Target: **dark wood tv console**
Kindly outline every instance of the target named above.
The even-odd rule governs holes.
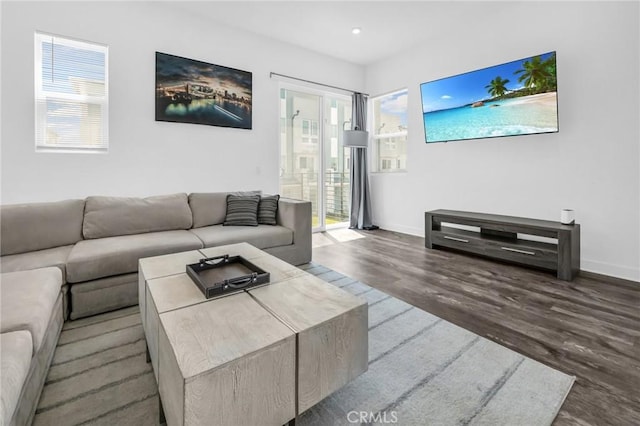
[[[557,222],[490,214],[445,210],[425,211],[425,247],[430,248],[446,247],[515,263],[556,271],[559,279],[570,281],[578,274],[580,266],[580,224],[566,225]],[[527,236],[543,237],[555,239],[558,243],[526,240]],[[480,229],[479,231],[455,228],[447,224],[464,225]]]

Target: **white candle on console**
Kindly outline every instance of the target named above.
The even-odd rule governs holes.
[[[563,224],[568,224],[566,225],[573,224],[575,221],[575,214],[574,210],[570,209],[565,209],[561,210],[561,217],[560,222]]]

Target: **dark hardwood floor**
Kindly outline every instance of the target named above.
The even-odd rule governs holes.
[[[572,282],[557,280],[553,274],[448,251],[425,249],[424,238],[381,230],[375,231],[356,231],[362,237],[348,241],[341,236],[353,231],[342,230],[335,233],[314,234],[313,261],[364,282],[453,323],[554,368],[577,377],[573,387],[553,425],[640,425],[640,284],[591,274],[580,275]]]

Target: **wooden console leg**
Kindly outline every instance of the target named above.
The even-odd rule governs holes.
[[[432,214],[428,213],[430,212],[425,212],[425,247],[431,249],[433,248],[432,240],[433,220]]]

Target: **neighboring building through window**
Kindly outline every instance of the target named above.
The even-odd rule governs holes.
[[[91,152],[106,152],[108,148],[108,46],[35,32],[35,143],[36,151]]]
[[[304,143],[318,143],[319,131],[318,122],[314,120],[302,119],[302,137],[301,141]]]
[[[407,104],[408,92],[406,88],[392,93],[372,98],[372,106],[373,118],[372,122],[373,156],[375,163],[374,171],[387,172],[406,171],[407,123]]]
[[[299,158],[299,169],[303,172],[313,172],[315,168],[314,163],[315,157],[301,156]]]

